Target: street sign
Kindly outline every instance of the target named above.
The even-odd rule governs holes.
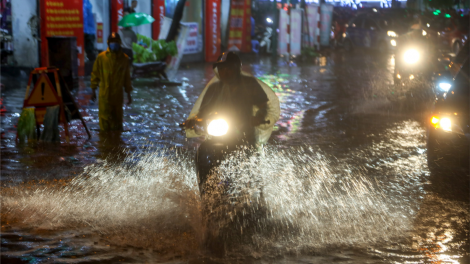
[[[63,124],[66,136],[66,141],[69,142],[69,138],[68,121],[65,114],[66,107],[71,113],[71,119],[80,119],[90,139],[91,135],[81,115],[75,102],[62,77],[58,68],[51,67],[35,68],[30,74],[24,101],[23,108],[31,107],[35,108],[36,125],[39,133],[39,125],[43,123],[47,108],[51,106],[60,106],[59,123]],[[34,86],[30,94],[30,89],[32,81],[34,82]],[[54,78],[54,82],[51,82],[50,78]]]
[[[41,74],[32,91],[29,97],[24,104],[28,105],[41,106],[46,106],[57,105],[61,102],[51,83],[47,75],[45,74]]]

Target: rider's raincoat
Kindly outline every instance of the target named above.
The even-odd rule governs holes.
[[[256,79],[266,94],[268,98],[267,107],[267,114],[265,120],[269,120],[271,123],[260,125],[255,127],[255,135],[256,143],[261,144],[265,144],[268,140],[272,132],[274,124],[278,121],[280,113],[280,108],[279,99],[269,86],[260,80]],[[194,118],[199,112],[200,107],[204,97],[210,85],[215,82],[219,80],[218,77],[217,70],[215,69],[216,76],[214,76],[206,86],[195,103],[192,110],[189,115],[188,119]],[[186,135],[188,138],[206,136],[204,135],[198,134],[192,129],[186,129]],[[253,116],[255,116],[258,110],[258,106],[253,106]],[[242,75],[254,77],[250,74],[242,71]]]
[[[121,51],[115,53],[108,50],[99,54],[94,64],[91,79],[91,87],[94,91],[99,85],[99,119],[100,129],[103,131],[109,131],[122,130],[123,114],[123,87],[128,94],[132,91],[132,88],[130,74],[130,61],[127,55],[126,55]]]

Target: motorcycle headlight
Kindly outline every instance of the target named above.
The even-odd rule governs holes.
[[[397,45],[396,40],[393,39],[390,41],[391,45],[395,47]]]
[[[266,21],[270,24],[274,22],[273,21],[272,19],[268,17],[267,19],[266,17]]]
[[[394,37],[394,38],[398,37],[398,34],[396,32],[392,31],[387,31],[387,35],[390,37]]]
[[[221,119],[215,119],[217,120],[212,120],[209,124],[207,130],[208,128],[208,134],[214,136],[222,136],[226,134],[228,130],[229,127],[227,122],[225,120]]]
[[[441,128],[445,131],[452,131],[451,126],[451,120],[448,118],[442,118],[439,123]]]
[[[427,34],[428,33],[424,30],[422,30],[422,36],[426,36]]]
[[[431,121],[431,124],[436,128],[441,128],[445,131],[449,131],[448,132],[452,131],[452,124],[451,119],[447,117],[441,118],[440,118],[437,116],[433,116],[430,121]]]
[[[451,84],[450,83],[446,83],[442,82],[443,83],[439,83],[438,86],[439,88],[445,92],[448,92],[451,87]]]
[[[408,49],[404,54],[404,60],[406,63],[413,64],[417,62],[419,60],[420,56],[419,52],[417,50],[413,49]]]

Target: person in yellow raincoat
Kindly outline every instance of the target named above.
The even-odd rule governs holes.
[[[108,38],[108,49],[99,54],[94,64],[91,76],[91,88],[93,91],[92,98],[93,102],[96,98],[96,90],[99,86],[99,122],[101,131],[122,131],[123,113],[123,87],[126,92],[128,99],[128,106],[132,101],[131,94],[132,88],[130,76],[130,61],[128,56],[122,52],[121,43],[121,39],[118,33],[113,32]]]

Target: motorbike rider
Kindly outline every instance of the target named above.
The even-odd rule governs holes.
[[[206,119],[210,114],[217,113],[225,117],[230,120],[230,124],[234,129],[229,136],[238,141],[240,145],[255,145],[255,127],[263,123],[267,114],[267,109],[268,97],[255,77],[243,75],[241,71],[241,59],[233,52],[224,52],[213,66],[214,69],[218,75],[219,80],[211,84],[204,95],[197,116],[185,122],[187,128],[193,127],[197,119]],[[259,109],[253,117],[253,105]]]

